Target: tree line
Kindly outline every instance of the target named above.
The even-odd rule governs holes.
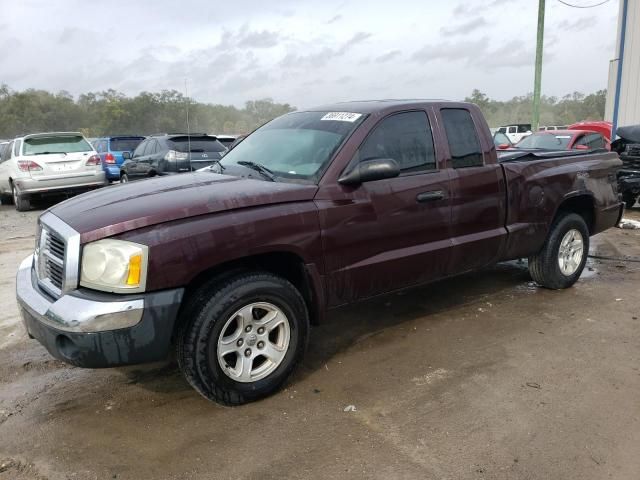
[[[64,91],[54,93],[38,89],[15,91],[4,85],[0,85],[0,138],[10,138],[22,134],[51,131],[80,131],[89,137],[117,134],[137,134],[144,135],[163,132],[184,132],[187,128],[187,105],[189,113],[189,129],[193,132],[236,134],[247,133],[273,118],[296,109],[290,105],[277,103],[270,99],[247,101],[243,108],[225,105],[197,102],[174,90],[164,90],[160,92],[143,92],[135,96],[129,96],[114,90],[81,94],[76,98]],[[606,89],[587,95],[577,92],[562,97],[542,96],[540,125],[566,125],[583,120],[602,120],[604,116]],[[517,96],[505,101],[491,99],[476,88],[465,100],[475,103],[481,108],[490,126],[530,122],[532,114],[532,95]]]
[[[54,93],[38,89],[14,91],[6,85],[0,85],[0,138],[10,138],[23,134],[52,131],[80,131],[88,137],[121,134],[136,134],[145,135],[164,132],[185,132],[187,128],[187,107],[189,118],[189,128],[191,132],[238,134],[247,133],[271,119],[296,109],[288,104],[279,104],[270,99],[246,101],[244,108],[215,104],[197,102],[174,90],[164,90],[158,93],[144,92],[132,97],[113,90],[82,94],[76,98],[64,91]]]
[[[566,95],[560,98],[553,96],[541,96],[540,111],[540,125],[569,125],[578,121],[591,120],[603,120],[604,116],[606,96],[606,90],[601,90],[588,95],[578,92]],[[533,99],[531,94],[523,96],[518,96],[506,101],[494,100],[475,88],[471,95],[464,100],[478,104],[491,127],[520,123],[531,123]]]

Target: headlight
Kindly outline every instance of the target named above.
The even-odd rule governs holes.
[[[90,243],[84,246],[82,256],[81,278],[80,282],[81,286],[109,292],[122,293],[130,293],[141,292],[145,290],[148,259],[148,246],[121,240],[105,239]]]

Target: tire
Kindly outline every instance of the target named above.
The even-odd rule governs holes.
[[[589,249],[589,231],[583,216],[573,213],[563,215],[556,219],[542,248],[538,253],[529,257],[529,270],[532,278],[541,286],[552,289],[562,289],[570,287],[578,280],[585,266]],[[581,249],[578,255],[579,242],[581,242]],[[560,255],[561,247],[566,254]],[[569,242],[563,245],[565,241]]]
[[[0,204],[3,205],[12,205],[13,203],[13,198],[12,194],[0,194]]]
[[[122,173],[120,177],[120,182],[121,184],[130,182],[129,181],[129,178],[127,174],[126,173]]]
[[[638,196],[632,193],[626,193],[624,194],[623,195],[623,200],[625,204],[626,209],[632,209],[636,202],[637,197]]]
[[[235,273],[213,280],[199,288],[184,304],[180,317],[180,328],[177,335],[177,356],[180,369],[191,386],[206,398],[224,405],[239,405],[263,398],[278,390],[290,375],[306,350],[309,328],[309,316],[305,302],[299,291],[287,280],[266,272]],[[261,333],[261,323],[273,317],[274,327]],[[276,361],[269,360],[260,352],[270,352]],[[223,354],[222,347],[230,350],[230,354]],[[251,332],[246,331],[247,326],[252,326]]]
[[[18,188],[12,183],[11,185],[13,202],[17,211],[22,212],[31,210],[31,204],[30,199],[27,195],[21,194]]]

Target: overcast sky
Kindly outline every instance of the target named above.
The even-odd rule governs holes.
[[[537,0],[439,0],[340,0],[292,1],[235,0],[222,2],[210,0],[0,0],[0,81],[14,89],[37,88],[68,91],[73,94],[112,88],[128,94],[165,89],[184,90],[184,78],[188,78],[189,94],[199,101],[241,105],[247,100],[268,97],[302,107],[336,101],[371,98],[433,98],[462,99],[476,87],[493,98],[505,99],[532,91],[537,13]],[[606,88],[609,60],[614,57],[618,0],[593,9],[572,9],[554,0],[547,0],[545,53],[542,88],[543,94],[560,96],[577,90],[588,93]],[[599,2],[592,0],[573,0],[574,4],[587,5]]]

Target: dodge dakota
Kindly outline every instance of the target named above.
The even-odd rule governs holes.
[[[311,325],[321,321],[331,309],[363,299],[474,270],[508,259],[527,258],[531,276],[542,288],[561,289],[572,286],[581,275],[587,258],[590,237],[618,223],[623,207],[617,191],[616,172],[621,163],[616,154],[602,150],[571,152],[510,152],[498,160],[491,133],[477,105],[439,101],[368,101],[342,103],[286,114],[256,130],[206,171],[163,177],[111,187],[70,199],[45,211],[38,220],[35,252],[23,261],[17,274],[17,297],[28,334],[43,344],[54,357],[80,367],[99,368],[161,360],[175,347],[179,366],[189,383],[206,398],[231,406],[259,399],[279,389],[303,356]]]

